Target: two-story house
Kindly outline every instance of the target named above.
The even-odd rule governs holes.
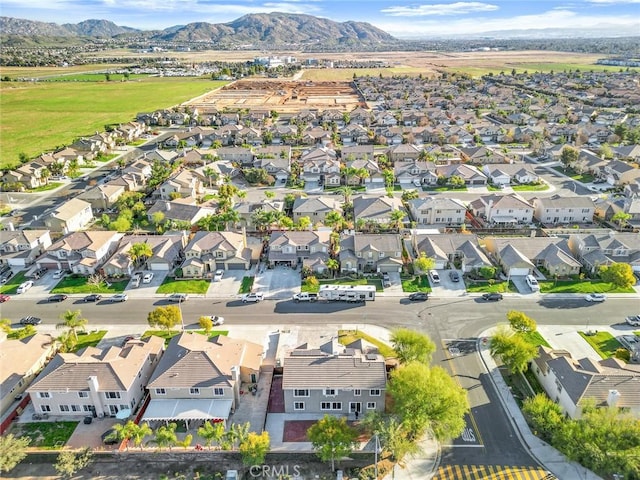
[[[493,265],[489,259],[479,246],[478,238],[474,235],[470,234],[423,234],[414,232],[411,239],[411,244],[413,252],[408,252],[413,259],[419,258],[423,253],[427,258],[432,258],[435,262],[434,269],[440,269],[455,268],[467,273],[478,270],[483,267]]]
[[[569,247],[574,256],[581,261],[586,270],[593,273],[597,272],[600,266],[609,265],[612,263],[628,263],[634,271],[640,272],[640,234],[636,233],[622,233],[610,231],[609,232],[589,234],[574,234],[569,236]]]
[[[272,232],[269,241],[269,246],[268,261],[270,266],[284,265],[294,268],[303,263],[307,259],[314,257],[321,257],[325,261],[329,259],[330,243],[330,231],[324,230],[317,231],[278,231]]]
[[[187,242],[187,236],[181,233],[172,234],[166,233],[162,235],[125,235],[120,241],[116,251],[104,264],[102,268],[105,274],[111,276],[130,276],[137,268],[147,270],[166,272],[178,266],[183,258],[182,250]],[[143,242],[151,247],[152,255],[147,258],[139,258],[134,262],[129,254],[132,245]]]
[[[618,160],[613,160],[606,164],[601,170],[601,177],[605,178],[609,185],[618,187],[638,182],[640,179],[640,169],[636,168],[630,163]]]
[[[503,225],[530,224],[533,218],[534,208],[527,202],[516,194],[500,195],[492,194],[482,196],[471,202],[469,206],[473,214],[489,224],[498,225]]]
[[[126,189],[123,185],[105,184],[101,184],[89,189],[79,195],[78,198],[87,202],[90,204],[93,211],[98,212],[112,208],[120,197],[125,193]]]
[[[530,165],[518,163],[513,164],[485,165],[482,168],[483,173],[488,177],[490,183],[497,186],[502,186],[509,185],[515,182],[522,184],[527,184],[539,181],[539,177]]]
[[[367,224],[390,225],[395,222],[391,212],[400,211],[406,215],[397,223],[404,225],[408,220],[408,216],[400,198],[358,196],[353,199],[354,218],[356,225],[359,229]]]
[[[65,234],[70,232],[74,232],[85,229],[93,220],[93,212],[90,203],[78,198],[73,198],[58,206],[44,221],[45,225],[54,232],[61,232]]]
[[[541,223],[549,225],[578,223],[579,224],[592,223],[595,210],[595,204],[588,196],[566,196],[554,195],[550,197],[533,198],[531,201],[534,207],[534,215]]]
[[[176,195],[183,198],[190,197],[195,198],[204,193],[204,188],[202,183],[200,177],[189,170],[183,169],[168,179],[156,190],[162,199],[167,200],[171,199]]]
[[[404,160],[395,162],[394,167],[394,174],[396,181],[403,189],[419,187],[431,185],[435,185],[438,179],[435,169],[435,165],[429,162],[416,160],[405,161]]]
[[[154,222],[154,213],[158,212],[162,212],[164,220],[171,220],[177,222],[184,222],[192,225],[205,216],[217,214],[215,209],[201,206],[195,204],[195,200],[191,199],[184,199],[185,201],[178,199],[173,201],[159,200],[147,211],[147,217],[150,222]]]
[[[362,346],[359,341],[346,347],[338,343],[337,337],[316,348],[310,348],[306,343],[292,350],[285,355],[283,361],[283,375],[282,386],[284,394],[284,413],[324,413],[340,415],[364,415],[370,412],[384,413],[385,406],[386,378],[385,359],[375,348]]]
[[[414,199],[407,202],[411,215],[417,226],[436,225],[460,225],[465,222],[466,208],[461,200],[439,196],[429,196],[429,197]]]
[[[341,272],[348,272],[369,273],[400,272],[403,264],[402,257],[402,245],[400,236],[396,234],[357,234],[343,235],[340,241],[340,250],[339,254],[340,268]]]
[[[335,196],[312,196],[310,197],[299,197],[295,199],[292,210],[294,222],[298,222],[302,217],[308,217],[313,225],[320,223],[324,224],[328,213],[335,211],[341,214],[343,213],[342,202]]]
[[[263,349],[261,345],[220,335],[210,339],[202,335],[183,332],[171,339],[165,353],[148,384],[148,388],[151,399],[143,417],[142,421],[184,421],[188,426],[191,421],[226,421],[237,406],[240,399],[241,384],[258,383],[263,356]]]
[[[184,261],[182,265],[183,276],[195,278],[210,276],[217,269],[229,270],[246,270],[250,268],[252,255],[251,249],[247,247],[246,235],[242,233],[197,231],[184,249]]]
[[[122,347],[113,346],[102,349],[91,347],[84,348],[77,353],[58,353],[41,372],[28,389],[35,411],[66,417],[93,415],[99,418],[115,415],[122,411],[134,412],[145,395],[145,388],[162,355],[164,348],[164,339],[152,336],[144,340],[131,340]]]
[[[0,230],[0,264],[10,266],[19,269],[27,267],[34,263],[36,259],[48,249],[52,243],[49,230]]]

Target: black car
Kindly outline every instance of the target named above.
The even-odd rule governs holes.
[[[20,322],[21,325],[38,325],[40,324],[42,320],[40,318],[32,316],[26,316],[21,319]]]
[[[410,301],[424,301],[428,300],[428,293],[426,292],[417,292],[410,294],[409,297],[408,297]]]
[[[56,294],[48,298],[48,301],[51,302],[61,302],[67,299],[68,298],[67,295],[60,294]]]
[[[117,433],[115,429],[111,428],[103,433],[101,436],[102,441],[106,445],[114,445],[118,443],[119,443],[119,441],[117,437]]]
[[[454,270],[449,273],[450,280],[454,282],[459,282],[460,278],[460,276],[458,272]]]
[[[486,293],[482,295],[482,298],[487,301],[499,301],[503,299],[503,295],[499,293]]]
[[[84,297],[83,301],[86,302],[96,302],[101,300],[102,298],[102,296],[98,294],[91,294]]]

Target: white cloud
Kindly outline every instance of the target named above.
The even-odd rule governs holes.
[[[640,0],[587,0],[589,3],[607,5],[613,5],[632,4],[636,4],[640,3]]]
[[[457,2],[449,4],[430,4],[411,6],[391,6],[380,11],[391,16],[438,16],[459,15],[478,12],[485,12],[499,10],[498,6],[490,4],[478,2]]]

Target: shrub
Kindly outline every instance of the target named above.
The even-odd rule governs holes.
[[[628,363],[630,362],[630,351],[624,348],[619,348],[615,351],[614,356],[616,358],[622,360]]]

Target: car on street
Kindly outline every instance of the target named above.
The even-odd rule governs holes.
[[[499,293],[486,293],[482,295],[482,298],[486,301],[499,301],[503,299],[503,295]]]
[[[212,321],[213,326],[219,326],[224,324],[224,317],[221,316],[211,315],[207,317]]]
[[[53,295],[48,298],[48,302],[61,302],[67,299],[68,297],[67,295],[61,294],[55,294],[57,295]]]
[[[222,280],[224,274],[224,270],[216,270],[213,277],[213,281],[217,282]]]
[[[102,298],[103,297],[99,294],[91,294],[86,296],[85,296],[83,300],[85,302],[97,302],[101,300]]]
[[[257,303],[263,300],[263,294],[261,293],[247,293],[249,294],[244,294],[242,297],[242,302],[245,303]]]
[[[19,294],[24,293],[30,289],[33,285],[34,284],[33,281],[29,280],[29,281],[24,282],[18,287],[17,292]]]
[[[114,302],[124,302],[128,300],[128,295],[123,293],[119,293],[121,294],[116,294],[110,297],[110,301],[113,303]]]
[[[606,296],[603,294],[596,293],[593,293],[585,295],[584,299],[588,302],[603,302],[606,300]]]
[[[428,293],[426,292],[415,292],[410,294],[408,298],[409,298],[410,301],[424,301],[428,300]]]
[[[633,316],[629,316],[625,318],[626,323],[632,326],[640,326],[640,315],[635,315]]]
[[[10,300],[11,297],[8,295],[4,294],[0,294],[0,303],[3,303],[9,300]]]
[[[116,430],[114,428],[110,428],[101,435],[102,442],[106,445],[115,445],[119,443]]]
[[[142,283],[151,283],[152,280],[154,276],[154,274],[150,272],[144,275],[142,279]]]
[[[460,276],[458,272],[454,270],[451,270],[449,274],[450,280],[453,282],[459,282],[460,280]]]
[[[25,316],[20,320],[20,324],[23,325],[38,325],[40,324],[42,320],[40,318],[32,316]]]
[[[171,294],[168,298],[169,301],[173,302],[180,303],[184,302],[188,300],[188,294],[180,293],[173,293],[175,294]]]

